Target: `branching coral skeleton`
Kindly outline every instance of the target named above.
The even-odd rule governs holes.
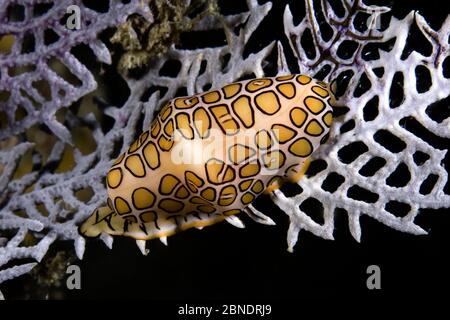
[[[225,16],[222,21],[209,16],[195,26],[195,30],[207,30],[225,27],[227,42],[224,46],[186,50],[172,45],[164,58],[156,60],[139,80],[124,76],[131,93],[123,106],[112,106],[105,109],[104,115],[114,120],[112,128],[105,133],[92,113],[79,118],[68,110],[62,123],[54,114],[95,89],[96,83],[91,72],[70,53],[69,49],[83,43],[90,47],[101,62],[110,64],[111,56],[106,46],[96,37],[105,28],[123,23],[132,12],[152,20],[149,9],[137,0],[125,5],[112,0],[108,11],[100,14],[83,6],[81,1],[76,1],[86,18],[82,30],[72,33],[57,25],[70,1],[48,1],[53,7],[42,16],[32,17],[31,12],[39,1],[26,1],[24,20],[17,22],[4,19],[0,26],[0,35],[11,34],[16,38],[11,52],[0,55],[0,94],[10,93],[7,99],[0,99],[0,113],[6,116],[6,125],[0,128],[2,147],[0,154],[0,263],[0,283],[28,272],[40,261],[55,240],[73,240],[78,258],[83,256],[85,241],[77,232],[77,226],[97,207],[103,204],[106,198],[104,176],[117,154],[113,146],[118,144],[123,151],[134,140],[135,135],[148,127],[157,108],[164,102],[174,97],[179,89],[185,87],[188,95],[204,91],[205,87],[217,88],[247,75],[264,76],[264,67],[271,52],[277,50],[277,75],[289,73],[296,69],[313,76],[319,73],[326,82],[343,76],[349,82],[337,103],[348,108],[348,112],[337,119],[327,145],[313,156],[326,162],[326,168],[314,175],[308,175],[299,182],[302,192],[290,198],[280,190],[274,192],[271,199],[289,216],[288,247],[292,251],[302,229],[326,239],[333,239],[335,208],[342,208],[348,213],[350,232],[358,242],[361,238],[360,216],[367,215],[394,229],[415,234],[427,233],[413,221],[422,208],[437,208],[450,207],[450,196],[443,192],[449,177],[442,163],[449,150],[428,142],[414,129],[407,125],[412,119],[437,137],[450,140],[450,118],[436,121],[426,112],[429,105],[450,96],[450,80],[444,76],[443,63],[449,52],[450,16],[439,30],[435,32],[418,13],[412,12],[401,20],[393,18],[384,30],[358,29],[353,20],[357,12],[366,12],[370,18],[387,12],[389,8],[368,6],[359,1],[344,1],[345,15],[339,18],[325,0],[321,4],[321,8],[313,7],[312,1],[306,0],[307,14],[297,26],[290,8],[286,6],[282,21],[289,46],[275,41],[244,58],[245,45],[271,9],[271,2],[259,6],[256,0],[248,0],[248,12]],[[34,125],[46,126],[57,138],[48,158],[44,159],[25,138],[25,132]],[[409,30],[415,23],[432,46],[432,55],[426,56],[414,51],[404,58],[402,54],[407,44]],[[70,132],[81,122],[89,125],[97,146],[92,153],[84,154],[74,145]],[[59,41],[45,46],[42,34],[37,33],[34,53],[20,53],[23,38],[32,30],[44,30],[52,27],[59,35]],[[71,170],[56,173],[44,170],[48,163],[61,161],[65,145],[72,145],[74,165]],[[322,204],[324,223],[319,225],[301,209],[301,204],[310,198],[317,199]],[[53,58],[60,60],[82,84],[77,87],[67,82],[50,69],[48,63]],[[407,168],[411,179],[402,187],[391,186],[387,181],[400,165]],[[403,141],[404,149],[391,152],[377,137],[386,131]],[[404,98],[394,109],[391,105],[390,92],[399,73],[403,75],[402,91]],[[417,66],[423,66],[429,71],[431,86],[424,92],[417,92]],[[390,41],[391,49],[378,51],[380,57],[365,59],[363,48],[370,44]],[[19,178],[14,175],[16,167],[27,152],[32,154],[33,170]],[[181,67],[177,77],[159,76],[159,71],[169,59],[180,62]],[[343,160],[341,155],[347,146],[356,142],[366,147],[352,160]],[[384,159],[385,165],[368,177],[364,175],[364,167],[375,157]],[[354,41],[357,48],[350,57],[341,58],[337,52],[344,40]],[[312,59],[302,47],[301,38],[307,30],[311,33],[315,54]],[[258,222],[273,224],[267,213],[251,207],[248,214]],[[325,22],[333,31],[330,39],[324,39],[317,16],[320,11],[325,12]],[[48,101],[32,84],[39,80],[46,82],[51,89],[51,97]],[[340,186],[331,191],[324,186],[332,174],[342,177]],[[409,208],[402,217],[397,216],[388,208],[395,202]],[[77,198],[76,191],[90,187],[94,195],[86,202]],[[33,70],[14,76],[7,75],[10,69],[32,64]],[[156,91],[145,101],[140,100],[151,87],[163,87],[168,89],[163,95]],[[298,66],[290,66],[284,53],[288,50],[294,53]],[[20,104],[28,114],[18,122],[15,118],[16,109]],[[4,16],[14,1],[3,1],[0,5],[0,15]],[[423,182],[434,177],[436,181],[427,193],[421,189]],[[375,102],[377,112],[375,118],[367,119],[367,109]],[[360,199],[354,196],[355,189],[368,194],[375,200]],[[419,165],[414,156],[420,152],[429,158]],[[38,262],[22,264],[13,262],[23,258],[31,258]],[[102,234],[101,239],[111,248],[113,238]],[[35,239],[31,246],[23,246],[27,234]],[[15,136],[20,137],[19,142],[7,147],[7,141]],[[241,227],[239,220],[230,219],[230,223]],[[239,25],[240,29],[236,34],[231,28]],[[139,248],[146,254],[145,242]],[[143,118],[142,127],[138,127],[139,118]]]

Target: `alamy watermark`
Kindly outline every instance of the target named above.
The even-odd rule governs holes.
[[[81,10],[79,6],[75,5],[71,5],[67,7],[66,12],[69,15],[66,22],[66,27],[71,30],[77,30],[81,29]]]
[[[366,25],[368,30],[374,30],[381,31],[382,26],[381,25],[381,13],[382,15],[383,11],[369,9],[367,12],[369,16],[368,17],[366,21]]]
[[[207,135],[202,138],[196,136],[191,139],[192,134],[182,129],[175,129],[170,138],[170,140],[173,144],[170,155],[172,163],[176,165],[188,164],[193,165],[202,165],[208,162],[210,164],[215,161],[216,164],[224,164],[237,165],[254,164],[258,162],[262,164],[260,174],[263,175],[272,175],[286,162],[286,157],[282,152],[276,137],[282,134],[276,128],[269,131],[260,131],[250,128],[237,134],[233,134],[232,131],[224,131],[213,128],[207,129]],[[202,121],[196,121],[194,125],[197,128],[202,128]]]
[[[366,285],[369,290],[380,289],[381,289],[381,270],[379,266],[377,265],[371,265],[367,267],[366,272],[369,275],[366,281]]]
[[[73,289],[80,290],[81,288],[81,270],[79,266],[77,265],[69,265],[66,270],[66,274],[68,274],[68,276],[66,280],[66,287],[70,290],[75,290]]]

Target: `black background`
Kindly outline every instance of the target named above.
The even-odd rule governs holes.
[[[416,222],[429,233],[424,236],[416,236],[396,231],[366,216],[361,217],[362,234],[361,243],[357,243],[351,236],[348,227],[348,217],[344,214],[335,216],[334,241],[324,240],[302,231],[293,254],[286,252],[286,237],[289,218],[271,202],[268,196],[262,196],[257,199],[256,206],[275,220],[276,226],[259,225],[242,216],[247,228],[238,229],[226,223],[222,223],[200,230],[190,230],[168,238],[168,248],[158,241],[149,242],[150,255],[143,257],[132,239],[115,237],[113,250],[109,250],[100,240],[88,240],[83,261],[75,261],[82,269],[82,290],[64,290],[63,297],[69,299],[117,298],[122,299],[199,299],[203,300],[242,299],[255,301],[296,300],[301,304],[302,299],[321,301],[346,297],[399,299],[409,297],[438,297],[450,287],[449,264],[448,260],[450,215],[449,209],[434,210],[426,209],[416,218]],[[373,1],[369,2],[392,6],[394,15],[401,18],[412,10],[418,10],[434,28],[438,27],[450,12],[448,6],[437,9],[432,3],[444,5],[443,1],[406,1]],[[275,7],[264,21],[260,31],[251,38],[250,46],[261,48],[276,38],[286,43],[282,25],[276,25],[272,21],[279,21],[286,1],[275,1]],[[7,298],[21,298],[24,284],[31,279],[27,276],[2,284],[2,290]],[[381,268],[381,290],[368,290],[366,286],[367,267],[374,264]],[[58,243],[50,250],[71,249],[72,243]],[[222,5],[233,11],[231,1],[221,1]],[[303,1],[297,1],[293,6],[302,11]]]

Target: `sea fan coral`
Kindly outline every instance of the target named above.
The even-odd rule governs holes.
[[[81,116],[71,107],[61,116],[57,112],[93,90],[96,84],[91,72],[67,50],[82,43],[88,44],[101,62],[111,62],[110,52],[99,38],[101,30],[123,22],[133,12],[150,21],[152,17],[140,0],[125,5],[111,0],[106,12],[98,13],[77,2],[86,17],[82,30],[70,32],[57,25],[66,12],[69,1],[47,2],[52,5],[41,16],[33,16],[33,9],[42,1],[28,1],[21,22],[5,18],[17,4],[13,0],[0,3],[0,35],[15,36],[11,52],[0,55],[0,112],[3,116],[0,137],[3,141],[0,156],[0,282],[16,277],[31,270],[35,263],[22,263],[20,259],[29,258],[39,262],[55,240],[73,240],[78,257],[83,257],[85,240],[78,234],[77,227],[95,208],[104,204],[106,197],[104,178],[112,160],[149,126],[155,111],[164,102],[178,95],[190,95],[243,78],[279,75],[299,71],[328,81],[336,80],[341,115],[337,118],[328,143],[315,158],[307,175],[299,184],[301,190],[293,196],[283,193],[283,188],[273,193],[272,199],[289,217],[288,246],[291,251],[302,228],[326,239],[333,239],[334,219],[337,208],[347,211],[352,236],[359,241],[361,234],[360,215],[368,215],[395,229],[416,234],[426,233],[413,221],[421,209],[450,207],[447,166],[450,129],[447,107],[450,87],[448,69],[450,16],[437,32],[415,11],[401,19],[387,19],[389,8],[364,5],[361,1],[343,1],[340,12],[326,1],[316,2],[305,0],[306,16],[300,21],[286,4],[282,21],[285,39],[250,48],[249,44],[274,5],[270,2],[261,5],[255,0],[247,0],[248,10],[222,16],[207,16],[196,25],[191,33],[211,32],[222,41],[191,46],[183,43],[171,45],[165,57],[153,60],[136,76],[132,73],[123,75],[130,92],[125,104],[99,108],[100,116],[88,112]],[[22,53],[23,42],[30,29],[46,30],[52,25],[58,34],[58,41],[46,45],[44,35],[35,36],[34,53]],[[47,156],[37,149],[26,133],[36,127],[56,135]],[[431,45],[431,54],[423,54],[409,49],[411,40],[407,35],[416,26]],[[81,83],[76,87],[50,69],[50,59],[59,60]],[[87,152],[72,134],[80,126],[88,132],[88,140],[95,141],[95,146]],[[67,155],[73,158],[73,167],[63,170],[55,169]],[[11,71],[30,65],[35,67],[25,73],[12,76]],[[32,85],[38,80],[48,84],[51,94],[39,93],[43,85]],[[317,223],[307,214],[323,212],[323,224]],[[22,174],[15,168],[26,160],[31,168]],[[112,238],[104,235],[102,239],[108,246],[112,246]],[[27,114],[16,119],[20,105]]]
[[[61,160],[65,144],[74,145],[69,131],[79,124],[79,120],[67,117],[67,124],[58,121],[56,114],[61,108],[67,107],[96,88],[94,77],[88,69],[71,53],[71,49],[81,44],[88,44],[100,62],[111,63],[110,53],[102,41],[97,38],[98,34],[106,28],[122,23],[132,13],[139,13],[151,20],[151,13],[137,0],[125,5],[118,1],[111,1],[105,13],[97,12],[84,6],[81,1],[29,1],[22,5],[15,1],[3,1],[0,5],[0,33],[4,48],[3,52],[0,56],[0,113],[3,122],[0,131],[0,137],[4,151],[0,153],[1,197],[0,229],[4,240],[0,249],[0,265],[4,265],[14,259],[32,258],[39,262],[47,251],[49,244],[55,240],[58,235],[66,239],[75,239],[78,257],[82,256],[84,246],[83,241],[77,234],[75,224],[80,218],[68,217],[69,211],[62,205],[64,201],[73,202],[73,210],[81,203],[73,194],[84,186],[82,181],[77,182],[76,176],[90,168],[97,154],[83,156],[79,149],[74,149],[74,156],[78,164],[71,173],[57,174],[48,173],[50,163]],[[32,151],[33,172],[26,174],[17,174],[16,167],[26,151],[33,149],[33,144],[28,142],[15,142],[14,137],[19,137],[35,125],[50,131],[58,138],[46,160],[36,150]],[[31,270],[35,263],[27,263],[13,266],[0,271],[0,282],[15,277]],[[80,11],[81,22],[80,29],[68,30],[65,25],[67,19],[66,12],[69,5],[77,5]],[[36,240],[24,243],[26,235],[43,230],[43,233],[36,233]],[[98,130],[94,131],[94,136],[99,142],[101,137]],[[68,182],[72,176],[73,180],[67,184],[59,184],[64,181]],[[89,116],[83,122],[92,120]],[[102,186],[97,192],[102,192]]]
[[[412,12],[401,20],[393,19],[384,31],[374,30],[375,22],[362,31],[358,30],[354,14],[359,11],[368,14],[368,22],[374,22],[389,8],[369,6],[357,1],[352,3],[346,2],[346,14],[339,19],[330,6],[323,2],[326,22],[332,28],[332,35],[327,41],[319,31],[319,25],[311,1],[307,1],[308,14],[299,25],[294,26],[291,11],[287,8],[284,15],[285,31],[293,50],[297,53],[300,71],[311,74],[323,73],[326,79],[346,78],[348,88],[338,101],[339,105],[346,106],[349,110],[335,125],[330,135],[330,143],[314,158],[322,160],[323,170],[299,182],[303,192],[295,197],[287,197],[280,191],[274,192],[273,201],[292,218],[288,234],[289,249],[295,244],[300,230],[304,229],[324,238],[333,239],[335,208],[345,209],[349,216],[350,231],[356,240],[360,241],[361,233],[359,219],[362,214],[366,214],[395,229],[416,234],[427,233],[413,222],[421,208],[441,208],[450,206],[450,196],[443,192],[449,177],[444,165],[444,159],[447,155],[449,143],[436,143],[432,137],[450,138],[450,118],[437,119],[430,115],[433,109],[446,107],[442,100],[450,95],[450,80],[444,76],[443,64],[449,45],[450,15],[438,31],[433,31],[419,13]],[[418,52],[407,52],[408,35],[415,24],[432,45],[431,53],[427,56]],[[309,199],[317,199],[322,206],[324,222],[321,226],[312,220],[302,208],[302,204]],[[314,58],[309,58],[302,49],[299,39],[309,31],[313,36]],[[343,56],[343,52],[351,46],[353,50]],[[389,44],[388,48],[381,49],[381,44]],[[369,55],[370,50],[376,51]]]

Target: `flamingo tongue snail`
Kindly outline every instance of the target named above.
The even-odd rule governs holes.
[[[263,192],[269,192],[279,187],[284,178],[297,182],[304,172],[311,154],[325,141],[333,118],[330,101],[334,97],[326,84],[304,75],[287,75],[278,77],[254,79],[233,83],[216,90],[188,97],[175,98],[165,105],[153,121],[148,131],[143,132],[113,164],[107,175],[108,198],[107,206],[96,209],[92,214],[79,228],[80,233],[87,237],[96,237],[102,233],[134,237],[142,247],[143,240],[160,238],[165,241],[166,237],[183,230],[211,225],[225,219],[236,225],[240,225],[240,220],[233,216],[244,210],[249,210],[254,199]],[[260,221],[273,221],[258,212],[253,211]]]

